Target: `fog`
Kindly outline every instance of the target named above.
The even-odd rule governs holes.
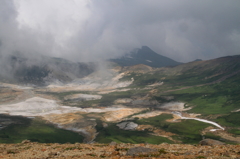
[[[43,55],[66,58],[73,61],[96,61],[116,57],[128,52],[135,48],[139,48],[144,45],[148,46],[156,52],[180,62],[188,62],[199,58],[205,60],[222,56],[240,54],[240,1],[234,0],[203,0],[199,1],[185,0],[146,0],[61,0],[0,0],[0,51],[1,59],[8,55],[12,55],[19,53],[23,54],[30,58]],[[1,60],[1,65],[5,64],[6,60]]]

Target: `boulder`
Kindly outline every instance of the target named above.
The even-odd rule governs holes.
[[[138,126],[139,125],[133,122],[123,122],[116,125],[121,129],[126,130],[135,130]]]
[[[25,143],[30,143],[32,141],[25,139],[27,140],[24,140],[20,143],[27,144]]]
[[[158,150],[144,147],[133,147],[135,148],[131,148],[127,151],[126,155],[131,156],[148,155],[147,154],[151,155],[149,154],[159,153]]]
[[[211,146],[216,145],[222,145],[226,144],[217,140],[209,139],[205,139],[199,142],[199,144],[203,146],[203,145],[207,145]]]

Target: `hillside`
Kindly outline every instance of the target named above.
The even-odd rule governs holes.
[[[140,64],[143,64],[149,66],[159,68],[157,67],[175,66],[181,64],[180,62],[177,62],[169,58],[156,53],[148,47],[146,46],[144,46],[140,49],[136,49],[130,53],[123,56],[121,58],[113,59],[109,60],[115,62],[121,66],[132,66]]]
[[[240,143],[240,127],[238,118],[240,111],[239,101],[240,83],[240,56],[230,56],[206,61],[196,61],[172,67],[154,68],[142,64],[122,67],[112,65],[104,70],[93,70],[93,72],[80,77],[74,77],[73,80],[65,83],[50,82],[46,85],[41,85],[35,87],[17,84],[12,84],[4,82],[0,83],[0,108],[1,118],[0,143],[18,143],[25,139],[41,143],[67,143],[83,142],[90,143],[94,142],[103,143],[109,143],[113,142],[122,143],[130,143],[134,144],[146,142],[152,144],[168,143],[175,144],[196,144],[204,138],[208,138],[218,140],[230,144],[236,144]],[[62,136],[68,136],[63,139]],[[54,79],[58,79],[56,75]]]
[[[31,57],[26,56],[21,54],[17,54],[16,56],[7,56],[4,60],[9,64],[5,65],[0,65],[3,69],[7,69],[8,71],[7,75],[0,72],[0,81],[14,83],[32,85],[45,85],[56,82],[63,83],[67,83],[72,81],[77,78],[81,78],[86,76],[95,71],[96,65],[92,63],[84,63],[74,62],[64,59],[45,56]]]

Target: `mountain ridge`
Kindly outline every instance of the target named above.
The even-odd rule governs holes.
[[[52,82],[56,82],[57,81],[61,83],[65,83],[70,82],[77,78],[82,78],[86,76],[95,71],[96,65],[97,64],[91,63],[73,62],[65,59],[45,56],[41,56],[32,58],[30,56],[30,58],[24,55],[19,55],[15,56],[8,56],[5,60],[9,62],[7,67],[9,68],[8,77],[9,78],[5,78],[6,73],[2,75],[0,71],[0,81],[8,81],[12,83],[30,84],[37,85],[45,85]]]
[[[135,65],[142,64],[157,68],[160,67],[175,66],[180,64],[182,63],[173,60],[169,58],[156,53],[147,46],[142,46],[142,48],[140,49],[136,49],[129,53],[122,56],[122,57],[114,59],[110,59],[110,61],[115,62],[121,66],[131,66]]]

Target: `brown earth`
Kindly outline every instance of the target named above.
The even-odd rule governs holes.
[[[235,142],[236,143],[240,143],[240,137],[238,136],[236,136],[227,132],[228,131],[218,130],[219,131],[215,131],[211,132],[213,134],[217,136],[222,136],[220,137],[229,141]],[[204,135],[209,132],[210,132],[210,130],[215,128],[211,126],[206,128],[202,131],[202,135]]]
[[[19,96],[23,94],[23,91],[19,89],[13,89],[5,88],[1,88],[0,91],[0,104],[8,103],[9,102],[14,100]]]
[[[180,142],[175,140],[170,136],[177,135],[170,132],[167,132],[161,129],[159,129],[150,125],[139,125],[137,128],[138,131],[142,131],[146,130],[151,131],[153,132],[151,134],[156,136],[160,136],[168,138],[170,140],[174,141],[174,143],[178,143]]]
[[[119,110],[113,111],[111,111],[104,114],[103,119],[105,121],[109,122],[109,121],[113,122],[120,121],[120,120],[133,114],[135,114],[143,111],[147,109],[144,108],[124,108]]]
[[[123,159],[137,158],[154,159],[158,158],[179,159],[194,159],[198,158],[217,159],[240,159],[240,145],[221,145],[207,146],[195,145],[173,144],[169,144],[163,143],[158,145],[144,144],[118,144],[114,143],[108,144],[82,144],[78,143],[72,144],[45,143],[33,143],[26,141],[22,143],[16,144],[0,144],[0,158],[11,159],[46,159],[53,158],[68,159],[79,158],[83,159],[100,158]],[[141,152],[137,151],[141,149]]]

